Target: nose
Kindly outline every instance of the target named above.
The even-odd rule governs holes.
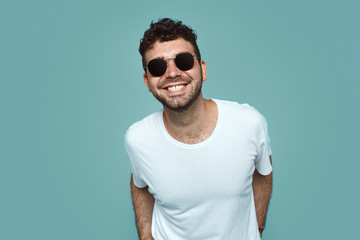
[[[177,67],[175,63],[175,59],[173,58],[169,59],[167,59],[167,68],[165,73],[165,77],[170,78],[174,78],[178,77],[181,73],[181,72]]]

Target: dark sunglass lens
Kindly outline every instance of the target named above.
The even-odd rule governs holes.
[[[166,71],[167,65],[166,61],[162,59],[152,59],[148,64],[148,69],[150,73],[154,76],[159,76],[163,75]]]
[[[185,71],[189,70],[193,67],[194,63],[194,59],[192,54],[190,53],[181,53],[176,56],[175,61],[176,65],[180,70]]]

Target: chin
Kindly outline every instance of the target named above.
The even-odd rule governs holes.
[[[200,91],[199,93],[192,96],[192,98],[190,98],[185,101],[181,102],[181,101],[173,103],[172,104],[165,101],[161,103],[164,105],[162,106],[166,107],[171,110],[175,112],[183,112],[189,109],[199,97],[200,95]]]
[[[201,95],[202,83],[201,81],[199,85],[187,96],[182,96],[186,98],[187,99],[170,99],[170,101],[167,101],[167,99],[161,97],[156,95],[154,95],[157,100],[163,104],[164,108],[167,108],[175,112],[183,112],[189,109],[200,96]]]
[[[190,103],[185,105],[180,105],[179,107],[179,105],[175,107],[173,106],[167,106],[169,109],[175,112],[183,112],[187,110],[191,107],[192,104]]]

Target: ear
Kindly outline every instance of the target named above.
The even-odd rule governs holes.
[[[207,77],[207,71],[206,64],[204,60],[201,60],[200,65],[201,63],[201,69],[203,78],[203,82],[206,81]]]
[[[145,83],[147,87],[149,92],[151,92],[151,90],[149,84],[149,80],[148,80],[146,72],[143,74],[144,83]]]

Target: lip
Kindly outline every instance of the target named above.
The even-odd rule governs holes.
[[[181,94],[186,90],[187,86],[190,83],[177,83],[173,84],[165,85],[167,86],[163,88],[166,92],[167,94],[172,95],[177,95]],[[184,85],[185,86],[181,89],[176,91],[170,91],[166,88],[171,87],[178,86],[180,85]]]
[[[166,88],[182,85],[184,85],[185,88],[189,83],[187,82],[179,82],[177,83],[169,84],[162,88],[166,90],[168,89]]]

